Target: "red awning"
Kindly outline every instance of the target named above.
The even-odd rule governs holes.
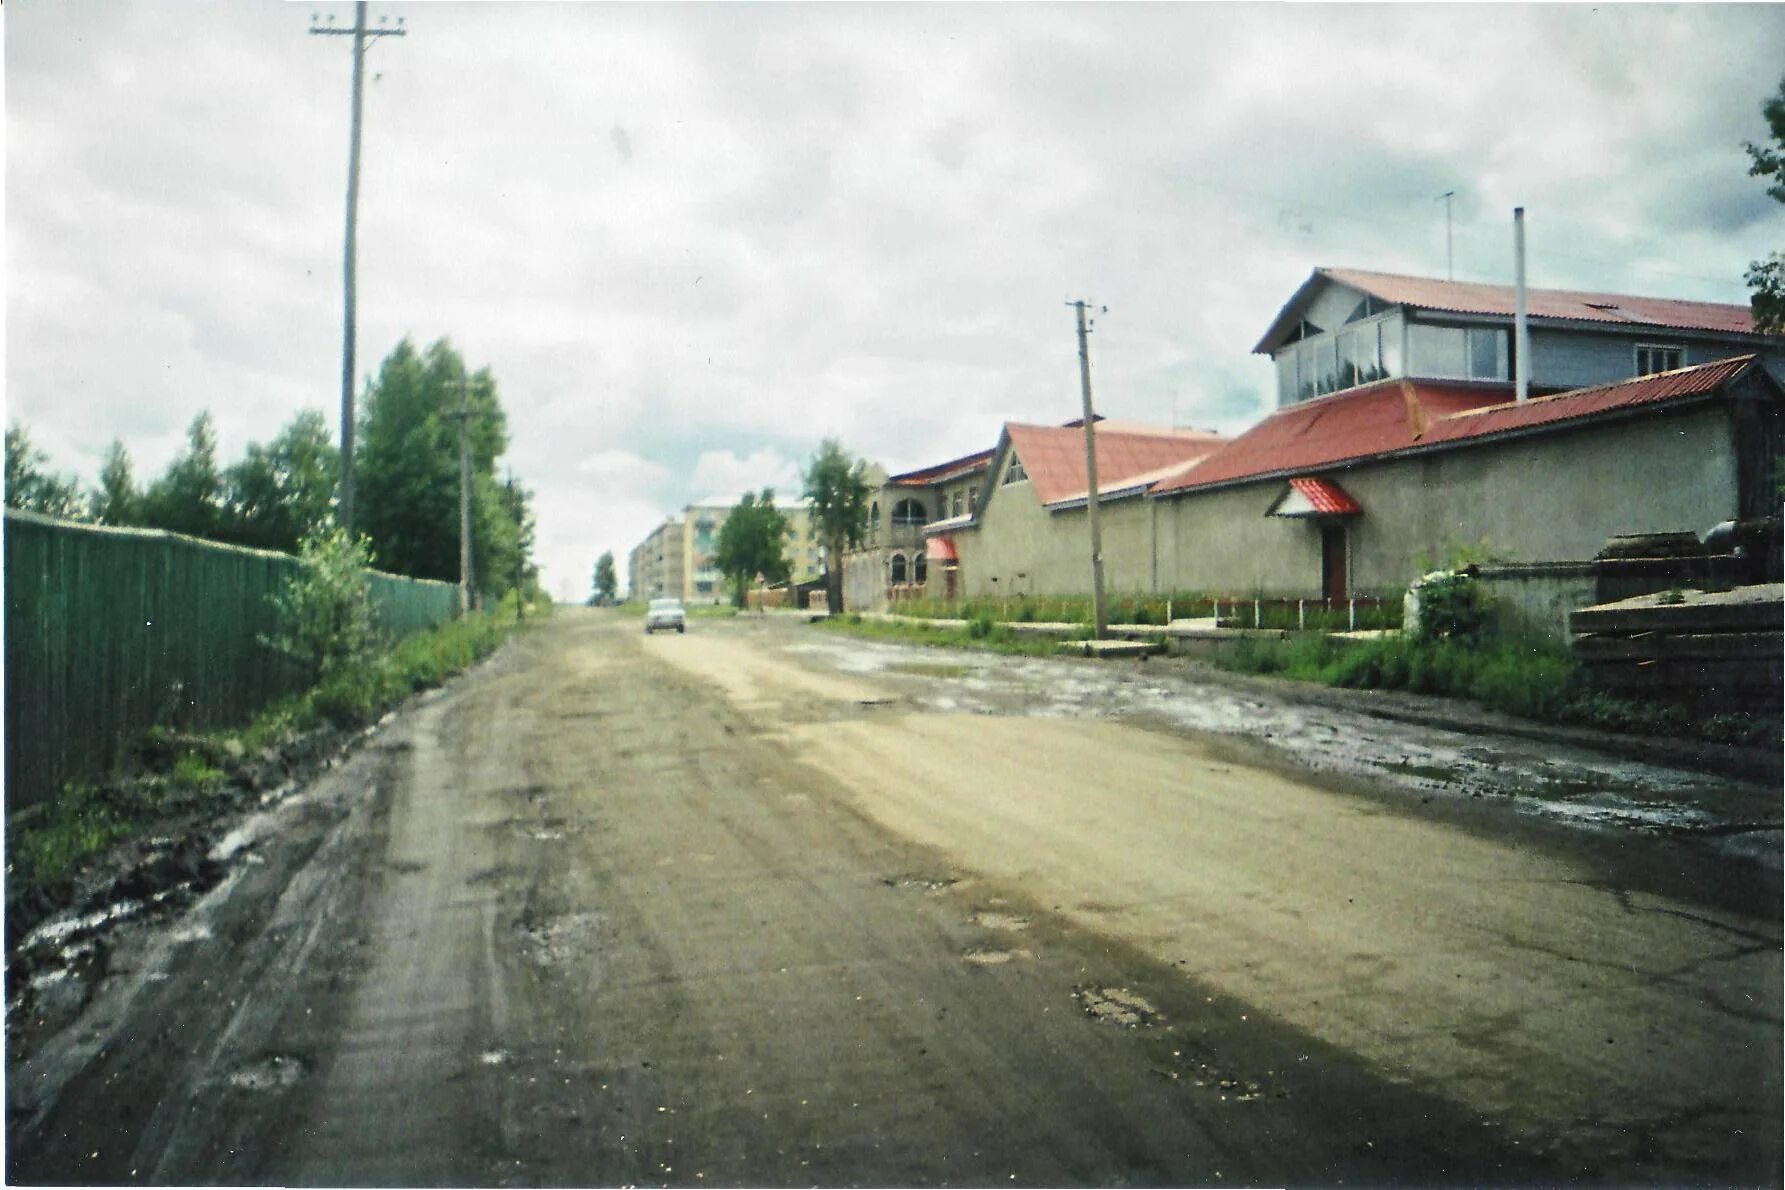
[[[1334,481],[1316,477],[1295,477],[1288,480],[1288,487],[1273,505],[1268,515],[1288,517],[1348,516],[1362,515],[1362,507]]]
[[[932,560],[951,562],[958,561],[958,555],[950,537],[931,537],[926,544],[926,556]]]

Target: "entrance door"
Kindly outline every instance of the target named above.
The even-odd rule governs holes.
[[[1322,589],[1324,597],[1330,604],[1343,603],[1348,596],[1347,541],[1346,527],[1343,522],[1323,522],[1320,526],[1322,554]]]

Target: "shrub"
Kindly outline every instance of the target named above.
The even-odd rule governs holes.
[[[1427,574],[1413,584],[1409,598],[1419,608],[1413,627],[1415,638],[1424,641],[1455,639],[1475,640],[1487,635],[1493,627],[1493,601],[1470,571],[1439,571]]]
[[[298,662],[313,679],[324,679],[339,669],[353,667],[370,655],[379,642],[372,617],[366,572],[371,562],[364,539],[350,540],[342,529],[331,521],[312,529],[301,544],[299,571],[272,598],[280,626],[272,636],[261,638],[263,644]]]

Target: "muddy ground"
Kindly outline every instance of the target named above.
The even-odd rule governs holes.
[[[633,619],[564,611],[467,677],[398,714],[321,777],[226,825],[207,852],[221,880],[191,906],[129,912],[105,933],[103,964],[75,965],[9,1014],[7,1175],[12,1182],[394,1184],[1072,1184],[1686,1182],[1778,1183],[1780,1175],[1779,788],[1633,761],[1576,743],[1443,728],[1451,707],[1416,725],[1268,684],[1212,680],[1192,667],[1000,658],[863,643],[783,620],[694,621],[687,636],[643,637]]]

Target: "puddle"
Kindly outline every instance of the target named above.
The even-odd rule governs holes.
[[[487,1067],[492,1067],[504,1065],[510,1061],[511,1057],[507,1051],[499,1049],[492,1049],[478,1054],[478,1064]]]
[[[895,662],[886,668],[893,672],[915,676],[939,679],[958,679],[973,671],[967,665],[920,662]]]
[[[972,920],[975,924],[988,929],[996,930],[1019,931],[1029,928],[1030,922],[1027,918],[997,911],[981,911],[975,913]]]
[[[1026,959],[1031,957],[1030,951],[1022,949],[1005,950],[997,949],[979,949],[962,954],[962,960],[970,965],[981,966],[1003,965],[1017,959]]]
[[[1767,815],[1751,808],[1758,792],[1750,784],[1623,758],[1591,749],[1407,723],[1376,713],[1366,694],[1352,708],[1298,701],[1292,693],[1268,697],[1200,679],[1192,672],[1163,667],[1144,672],[1065,665],[1049,659],[1016,657],[942,661],[920,648],[869,641],[804,641],[788,649],[841,672],[947,679],[916,685],[906,701],[933,712],[1081,719],[1146,718],[1177,729],[1262,740],[1315,771],[1353,777],[1423,798],[1504,798],[1510,807],[1580,829],[1675,834],[1728,856],[1778,869],[1785,860],[1751,835],[1724,839],[1716,828]]]
[[[228,1080],[231,1085],[240,1089],[255,1092],[285,1089],[294,1085],[304,1076],[305,1068],[302,1060],[289,1055],[273,1054],[231,1073]]]
[[[1161,1019],[1159,1012],[1143,997],[1124,987],[1085,988],[1076,986],[1071,994],[1083,1010],[1094,1019],[1131,1028],[1150,1025]]]

